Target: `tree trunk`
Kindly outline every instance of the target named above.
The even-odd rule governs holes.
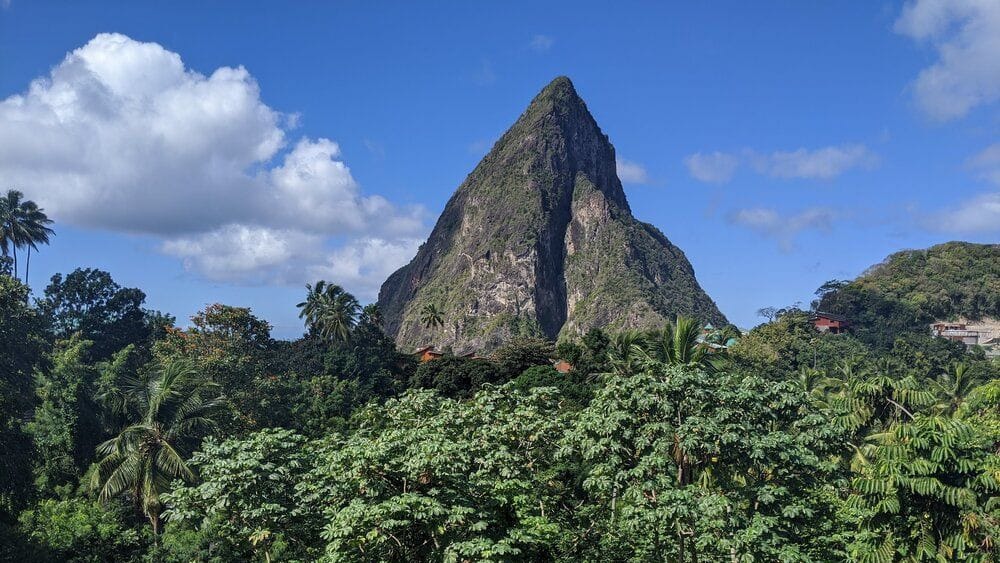
[[[161,531],[161,521],[160,517],[159,510],[153,510],[148,516],[152,526],[153,530],[154,537],[154,541],[158,546],[159,542],[159,538]]]
[[[12,240],[13,254],[13,264],[14,268],[13,270],[14,278],[17,279],[18,264],[17,257],[17,245]]]
[[[30,260],[31,248],[30,244],[27,248],[27,252],[25,272],[25,277],[24,281],[25,285],[31,287],[28,280],[28,276],[30,267]],[[26,294],[26,303],[29,298]]]

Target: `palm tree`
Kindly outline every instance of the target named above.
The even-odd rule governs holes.
[[[23,243],[27,249],[24,281],[27,285],[30,266],[31,249],[38,250],[38,244],[49,244],[50,236],[54,234],[54,230],[48,226],[54,222],[34,202],[29,200],[22,203],[19,209],[20,223],[24,234]]]
[[[10,189],[0,199],[0,250],[5,258],[13,253],[14,276],[17,277],[18,262],[17,257],[17,248],[26,247],[28,252],[28,260],[25,271],[25,280],[26,284],[30,265],[30,254],[31,248],[37,250],[37,244],[49,244],[49,238],[54,232],[49,226],[52,222],[43,211],[32,201],[23,199],[23,193],[17,190]]]
[[[699,340],[701,329],[697,321],[691,317],[677,316],[674,324],[668,324],[660,331],[654,332],[648,336],[650,357],[656,360],[669,365],[677,365],[699,367],[713,373],[721,368],[722,360],[721,353],[711,353],[710,348],[704,345]]]
[[[314,288],[307,284],[307,299],[296,306],[301,309],[299,317],[304,318],[310,329],[322,337],[345,342],[349,340],[351,332],[356,324],[360,309],[360,305],[355,297],[336,284],[328,284],[324,281],[319,281]]]
[[[937,398],[932,408],[936,413],[951,415],[960,415],[964,411],[963,407],[976,389],[987,380],[979,374],[971,373],[966,364],[962,363],[956,363],[949,372],[942,373],[936,379],[931,381],[931,386]]]
[[[614,372],[620,375],[630,375],[636,373],[644,360],[649,359],[644,349],[647,340],[641,332],[634,330],[624,330],[612,335],[608,348],[608,358]]]
[[[297,304],[296,307],[300,309],[299,318],[304,318],[308,327],[312,328],[318,325],[319,320],[323,306],[323,302],[326,285],[326,281],[321,281],[317,282],[315,288],[310,284],[306,284],[307,294],[306,300]]]
[[[174,360],[161,365],[149,378],[124,380],[121,389],[108,393],[117,397],[101,397],[108,404],[115,404],[126,413],[131,421],[117,436],[99,445],[97,451],[101,458],[94,466],[91,476],[91,485],[103,502],[123,494],[131,495],[136,505],[150,521],[155,537],[160,533],[162,506],[159,498],[176,478],[190,482],[196,477],[186,461],[204,435],[217,428],[214,416],[218,414],[225,401],[217,386],[186,361]]]
[[[17,236],[15,226],[17,223],[17,219],[19,208],[22,202],[23,193],[17,190],[9,189],[0,199],[0,249],[4,257],[9,257],[13,249],[14,269],[14,277],[17,277],[17,256],[16,249],[20,245]]]
[[[435,304],[431,303],[426,305],[421,309],[420,314],[421,321],[425,328],[430,329],[436,327],[440,327],[444,325],[443,314],[442,310],[438,308]]]
[[[377,327],[381,328],[384,319],[380,307],[374,302],[363,307],[362,312],[362,317]]]

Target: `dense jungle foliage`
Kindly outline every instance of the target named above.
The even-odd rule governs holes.
[[[482,359],[447,356],[421,364],[383,334],[378,308],[364,307],[338,286],[318,282],[300,306],[307,333],[293,342],[272,339],[269,325],[246,308],[211,304],[180,328],[167,316],[145,308],[142,290],[118,286],[106,271],[80,270],[55,277],[36,300],[13,275],[0,275],[0,559],[24,561],[764,561],[994,561],[1000,549],[1000,366],[982,353],[882,319],[878,309],[864,311],[860,335],[828,335],[814,330],[805,311],[789,309],[742,336],[730,328],[704,332],[699,322],[682,318],[658,331],[606,334],[596,329],[578,341],[553,342],[519,337]],[[565,374],[552,366],[557,358],[573,367]],[[440,314],[429,310],[427,322],[440,322]]]

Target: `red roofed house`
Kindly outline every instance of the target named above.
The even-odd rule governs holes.
[[[558,360],[552,365],[559,373],[568,373],[572,368],[571,364],[565,360]]]
[[[443,356],[443,353],[434,350],[434,346],[428,346],[417,349],[414,353],[418,358],[419,362],[423,363],[435,359],[437,359]]]
[[[834,314],[821,312],[816,312],[810,318],[810,320],[818,331],[823,332],[828,332],[832,334],[842,334],[850,326],[846,317]]]

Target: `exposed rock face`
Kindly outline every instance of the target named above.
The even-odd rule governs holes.
[[[567,78],[559,77],[543,89],[452,196],[430,236],[410,263],[394,273],[382,286],[378,300],[388,330],[402,347],[432,344],[451,347],[455,353],[490,350],[516,334],[538,334],[552,338],[585,332],[592,327],[633,328],[661,325],[679,313],[722,325],[726,320],[697,283],[692,268],[683,253],[655,228],[633,218],[616,172],[614,150]],[[421,323],[420,310],[429,303],[443,310],[444,326],[427,328]]]

